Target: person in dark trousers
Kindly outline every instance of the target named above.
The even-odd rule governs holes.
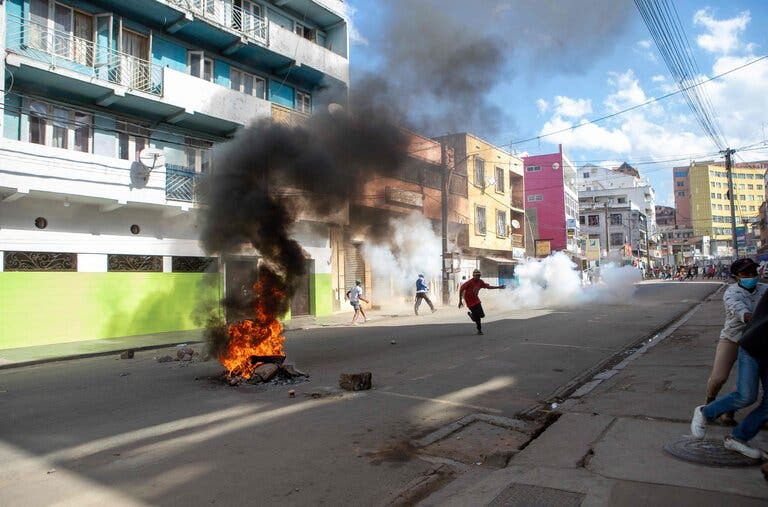
[[[481,279],[481,273],[479,269],[474,269],[472,278],[460,286],[459,293],[459,302],[458,307],[462,308],[465,300],[469,311],[467,312],[471,320],[476,323],[477,331],[477,335],[483,335],[481,319],[485,317],[481,302],[478,295],[480,289],[505,289],[506,285],[492,286],[488,284]]]
[[[418,310],[421,304],[422,300],[426,302],[430,308],[432,313],[437,312],[433,304],[427,295],[428,291],[427,285],[424,279],[424,275],[419,273],[416,283],[416,297],[414,307],[414,311],[417,316],[418,314]]]
[[[728,412],[752,405],[758,398],[760,383],[763,387],[762,397],[755,408],[725,437],[724,447],[754,459],[761,459],[765,455],[762,450],[748,445],[749,440],[756,436],[762,426],[768,419],[768,347],[766,331],[768,324],[768,292],[762,287],[762,295],[753,309],[742,307],[738,313],[739,320],[746,325],[738,341],[738,358],[737,381],[735,391],[710,403],[695,408],[691,422],[691,432],[694,438],[701,439],[705,436],[707,423]],[[739,279],[739,285],[752,292],[760,288],[756,268],[749,271],[745,269],[756,264],[748,259],[740,259],[731,266],[732,272],[753,276],[744,276]]]

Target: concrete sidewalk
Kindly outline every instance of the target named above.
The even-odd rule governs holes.
[[[724,318],[721,289],[696,308],[683,323],[667,337],[659,337],[658,344],[639,353],[635,358],[598,375],[559,406],[560,418],[510,460],[507,467],[489,474],[477,470],[468,472],[420,503],[425,506],[505,506],[554,505],[595,506],[768,505],[768,486],[758,467],[736,468],[716,468],[693,464],[673,458],[663,450],[664,444],[689,433],[689,420],[694,406],[702,404],[716,344]],[[729,429],[710,425],[708,437],[722,437]],[[764,431],[752,443],[768,449],[768,436]],[[733,389],[730,382],[722,393]]]
[[[203,329],[192,330],[110,338],[6,349],[0,349],[0,369],[24,366],[61,360],[67,360],[118,353],[127,349],[148,350],[182,344],[204,342]],[[310,316],[295,317],[284,323],[286,332],[298,330],[326,327],[349,326],[353,312],[345,310],[331,315],[317,318]],[[366,310],[369,325],[381,324],[394,318],[415,317],[411,314],[404,311],[395,313],[378,310]],[[419,319],[428,321],[430,316],[428,308]]]

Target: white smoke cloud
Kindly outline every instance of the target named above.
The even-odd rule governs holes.
[[[526,260],[517,267],[515,272],[519,279],[518,287],[505,290],[505,306],[509,309],[535,309],[572,307],[594,302],[609,304],[627,304],[631,302],[635,292],[635,283],[641,280],[640,270],[632,267],[618,267],[609,263],[600,269],[600,281],[588,286],[583,286],[581,273],[567,255],[562,252],[558,252],[542,260],[532,259]]]
[[[441,251],[441,238],[434,232],[431,222],[420,213],[412,213],[402,218],[390,219],[390,227],[391,235],[385,243],[365,243],[361,251],[365,260],[371,267],[374,277],[372,291],[376,304],[389,306],[397,303],[412,302],[415,294],[415,282],[418,274],[424,274],[427,282],[431,287],[431,297],[435,303],[440,290]]]

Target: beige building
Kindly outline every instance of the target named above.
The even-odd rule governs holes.
[[[500,284],[511,280],[517,258],[522,258],[525,252],[524,235],[525,216],[524,203],[523,160],[472,134],[462,133],[439,137],[440,141],[454,149],[455,169],[451,185],[460,184],[466,185],[468,202],[465,233],[457,236],[457,246],[460,251],[460,275],[469,277],[473,269],[480,268],[488,279],[498,278]]]

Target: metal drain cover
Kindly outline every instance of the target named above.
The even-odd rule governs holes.
[[[712,439],[708,439],[700,440],[689,437],[684,437],[677,440],[671,441],[664,445],[664,450],[668,453],[677,458],[685,461],[715,467],[733,467],[756,466],[761,464],[762,460],[749,458],[738,453],[725,448],[721,439],[716,440]]]

